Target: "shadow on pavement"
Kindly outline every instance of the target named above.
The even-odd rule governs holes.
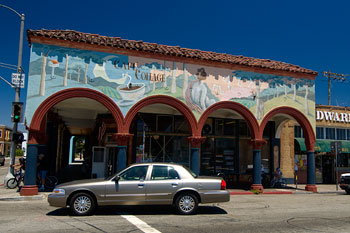
[[[106,215],[177,215],[175,208],[168,206],[117,206],[119,207],[113,206],[108,206],[104,207],[98,207],[93,215],[97,216]],[[225,210],[219,207],[215,206],[199,206],[197,211],[197,215],[209,215],[228,214]],[[46,215],[53,216],[66,216],[71,214],[68,208],[61,208],[50,212]]]

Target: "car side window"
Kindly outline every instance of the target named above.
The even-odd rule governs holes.
[[[134,181],[145,180],[148,168],[148,166],[135,166],[125,171],[121,174],[119,175],[120,179],[120,181]]]
[[[153,167],[151,178],[151,180],[162,180],[175,179],[179,179],[179,175],[178,174],[173,167],[169,166],[164,166],[156,165],[154,166]]]

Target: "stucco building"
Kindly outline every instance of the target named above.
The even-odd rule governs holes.
[[[181,163],[201,175],[214,175],[224,173],[229,185],[234,186],[251,182],[254,189],[263,189],[261,182],[261,166],[268,175],[285,162],[280,159],[289,144],[281,143],[282,130],[288,120],[296,121],[303,129],[308,160],[307,189],[316,192],[314,147],[315,143],[315,79],[317,72],[294,65],[266,59],[258,59],[157,44],[66,30],[28,30],[27,35],[31,50],[27,100],[25,116],[29,133],[25,187],[21,190],[22,196],[38,192],[35,186],[36,158],[39,152],[46,154],[49,164],[49,173],[55,175],[65,174],[71,180],[89,177],[102,177],[121,170],[131,163],[150,161],[160,161]]]

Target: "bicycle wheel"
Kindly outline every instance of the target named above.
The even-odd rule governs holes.
[[[45,180],[45,185],[44,185],[46,189],[51,189],[55,188],[56,184],[57,186],[58,180],[55,176],[47,176]]]
[[[7,181],[7,186],[9,189],[13,189],[17,187],[18,183],[16,179],[14,178],[12,178]]]

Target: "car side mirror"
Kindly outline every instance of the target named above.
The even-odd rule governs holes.
[[[120,178],[119,176],[115,176],[112,180],[116,182],[117,182],[121,179]]]

